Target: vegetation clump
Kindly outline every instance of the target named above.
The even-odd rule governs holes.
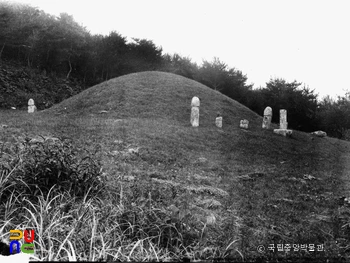
[[[33,138],[35,139],[26,138],[21,142],[10,147],[3,147],[1,154],[2,154],[1,170],[4,178],[7,178],[4,187],[7,192],[12,192],[29,197],[36,196],[41,192],[45,197],[53,187],[55,192],[67,192],[74,196],[81,198],[87,194],[94,195],[99,193],[104,188],[105,179],[102,173],[100,164],[92,154],[86,151],[77,149],[68,139],[64,139],[45,137]]]

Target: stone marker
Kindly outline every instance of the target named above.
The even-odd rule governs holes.
[[[192,98],[191,105],[191,118],[190,120],[192,127],[198,127],[199,125],[199,110],[200,102],[199,98],[195,96],[195,97]]]
[[[289,136],[289,138],[292,134],[292,130],[288,130],[287,127],[288,127],[287,116],[287,110],[283,109],[280,109],[280,128],[278,129],[274,129],[273,131],[274,133],[282,135],[286,137],[287,136]]]
[[[222,128],[222,115],[221,117],[220,113],[218,113],[216,118],[215,123],[216,127],[221,128]]]
[[[283,109],[280,109],[280,129],[286,129],[288,128],[287,115],[287,110]]]
[[[262,128],[267,129],[269,129],[271,125],[272,115],[272,108],[268,106],[268,107],[265,108],[264,112],[264,116],[262,126]]]
[[[273,131],[274,133],[282,135],[286,137],[286,136],[290,137],[292,134],[292,130],[284,129],[274,129]]]
[[[327,135],[327,133],[323,131],[314,131],[316,132],[311,132],[312,135],[315,135],[319,137],[326,137]]]
[[[28,113],[34,113],[37,109],[34,103],[34,100],[33,99],[29,99],[28,104]]]
[[[240,128],[248,129],[249,125],[249,121],[245,119],[243,120],[241,120],[240,123]]]
[[[194,98],[193,96],[191,103],[191,107],[199,107],[200,106],[200,102],[199,98],[195,96]]]

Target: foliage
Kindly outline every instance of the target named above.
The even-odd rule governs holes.
[[[325,131],[326,131],[328,135],[342,139],[349,139],[350,121],[349,119],[350,115],[350,93],[345,93],[347,94],[343,97],[338,96],[337,101],[329,97],[329,96],[324,98],[319,104],[318,113],[317,115],[320,123],[320,128]]]
[[[82,197],[88,193],[92,195],[98,194],[104,186],[105,180],[101,172],[100,164],[95,160],[93,155],[85,152],[74,147],[67,139],[49,138],[42,137],[42,140],[26,138],[22,144],[2,148],[2,157],[1,170],[6,174],[11,174],[9,182],[12,182],[6,191],[10,192],[14,191],[29,197],[38,195],[41,192],[45,197],[53,187],[55,192],[62,192],[66,191],[75,196]]]
[[[233,68],[228,68],[228,66],[218,58],[214,57],[213,62],[203,61],[203,65],[199,68],[196,80],[216,90],[217,90],[231,98],[236,100],[241,103],[246,104],[247,93],[252,89],[251,85],[246,85],[247,77],[240,71]]]
[[[75,79],[66,80],[66,79],[56,77],[53,73],[50,74],[42,73],[38,70],[31,69],[15,62],[8,62],[2,64],[0,71],[0,94],[1,92],[0,101],[1,107],[6,108],[16,107],[18,109],[27,109],[28,98],[33,98],[39,111],[45,109],[80,92],[84,87]]]
[[[98,36],[92,37],[95,44],[91,47],[93,51],[92,64],[94,64],[94,70],[93,75],[95,79],[99,81],[103,81],[107,80],[111,78],[117,77],[126,73],[126,67],[128,47],[126,43],[126,38],[115,32],[111,32],[107,37]]]
[[[313,131],[317,127],[316,123],[317,97],[312,89],[311,91],[308,87],[299,87],[303,84],[296,81],[288,82],[283,79],[276,79],[272,79],[266,84],[266,88],[262,88],[256,92],[260,94],[264,107],[259,109],[260,114],[263,112],[265,107],[268,106],[272,107],[273,111],[273,122],[279,122],[279,109],[287,109],[288,119],[288,127],[299,130],[306,131]]]
[[[3,1],[0,5],[0,59],[7,59],[19,61],[30,67],[44,70],[49,73],[55,72],[67,79],[74,77],[84,81],[87,86],[128,73],[152,69],[158,69],[162,61],[162,49],[149,40],[143,39],[135,39],[130,43],[126,44],[126,38],[115,32],[111,32],[108,36],[92,35],[83,27],[76,22],[70,14],[62,13],[57,17],[49,15],[29,5],[12,4]]]
[[[198,79],[202,81],[199,82],[201,82],[215,90],[222,90],[225,83],[225,79],[228,75],[227,69],[227,65],[226,64],[215,57],[213,61],[212,62],[204,61],[202,66],[199,71],[199,75]]]
[[[247,76],[240,71],[234,68],[229,68],[226,63],[222,62],[218,57],[214,57],[213,61],[208,61],[204,60],[202,65],[199,67],[195,64],[189,65],[190,61],[187,59],[185,64],[185,68],[190,69],[186,72],[191,72],[189,75],[195,80],[206,85],[211,88],[218,91],[227,96],[245,105],[247,105],[250,95],[252,92],[252,85],[247,85]]]
[[[192,62],[190,58],[188,57],[183,57],[176,53],[172,55],[168,54],[163,55],[163,65],[164,63],[162,70],[169,72],[186,77],[192,79],[194,79],[198,71],[199,68],[197,64]]]
[[[133,38],[133,41],[129,45],[129,57],[128,55],[130,72],[136,72],[150,70],[158,70],[162,62],[162,48],[155,45],[152,40]]]

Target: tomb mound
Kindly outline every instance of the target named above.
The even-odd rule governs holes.
[[[200,97],[200,126],[209,124],[214,125],[217,112],[221,112],[223,116],[223,126],[233,124],[237,125],[240,119],[246,119],[260,127],[261,126],[262,118],[248,108],[234,100],[196,81],[171,73],[152,71],[144,71],[146,72],[133,73],[109,80],[89,88],[74,96],[69,98],[54,106],[44,111],[50,114],[64,114],[81,116],[86,115],[106,116],[120,119],[133,118],[167,119],[173,121],[189,124],[191,108],[191,101],[194,96]]]

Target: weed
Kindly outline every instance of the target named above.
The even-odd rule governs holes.
[[[100,192],[104,186],[105,180],[102,174],[100,164],[95,159],[93,155],[87,151],[76,148],[72,144],[68,139],[50,138],[43,137],[40,139],[35,139],[25,138],[21,145],[14,146],[9,149],[3,149],[2,152],[7,152],[7,162],[2,164],[2,176],[1,178],[4,182],[2,189],[8,193],[14,191],[18,194],[29,196],[37,196],[40,192],[44,197],[49,193],[50,189],[54,187],[54,191],[63,192],[67,191],[73,196],[82,197],[87,193],[94,195]]]

